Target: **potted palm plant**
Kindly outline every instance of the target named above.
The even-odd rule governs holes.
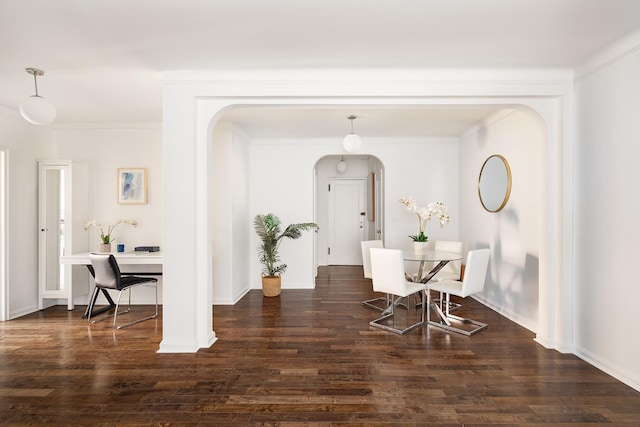
[[[258,248],[259,260],[263,267],[262,272],[262,284],[264,296],[270,297],[279,295],[281,290],[281,274],[285,272],[287,265],[281,264],[278,250],[280,245],[284,239],[297,239],[301,237],[303,231],[317,228],[317,224],[313,223],[297,223],[291,224],[282,231],[280,218],[271,213],[266,214],[258,214],[254,219],[254,225],[256,232],[261,239],[261,243]]]

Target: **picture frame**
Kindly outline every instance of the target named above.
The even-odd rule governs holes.
[[[118,168],[117,174],[118,192],[118,204],[147,204],[147,168]]]

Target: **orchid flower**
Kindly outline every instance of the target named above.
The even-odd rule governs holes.
[[[409,237],[418,242],[425,242],[429,239],[424,233],[427,223],[433,216],[437,216],[441,228],[448,223],[449,223],[450,219],[447,209],[443,202],[434,202],[430,203],[425,207],[418,207],[416,201],[411,197],[407,198],[402,198],[398,201],[403,205],[411,212],[417,215],[419,226],[419,233],[416,235],[409,235]]]

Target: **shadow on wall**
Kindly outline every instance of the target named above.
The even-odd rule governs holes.
[[[532,328],[537,325],[539,296],[539,257],[524,251],[519,241],[519,219],[517,213],[511,209],[505,209],[496,216],[498,223],[498,232],[494,238],[492,257],[490,261],[490,276],[483,296],[487,305],[500,308],[500,311],[527,327]]]
[[[522,301],[528,303],[526,304],[536,310],[531,314],[535,314],[535,320],[537,325],[539,301],[539,257],[528,253],[526,256],[525,267],[523,274],[524,285],[522,297]]]

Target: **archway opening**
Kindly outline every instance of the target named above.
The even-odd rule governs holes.
[[[384,165],[378,157],[370,154],[339,155],[327,155],[319,159],[314,166],[315,186],[315,217],[319,227],[316,244],[317,266],[338,265],[362,265],[360,241],[384,239]]]
[[[304,145],[304,151],[312,155],[299,164],[302,168],[313,168],[313,164],[323,155],[334,155],[339,149],[339,142],[332,142],[325,147],[317,148],[320,146],[312,141],[311,146],[311,152],[309,152],[309,145]],[[546,150],[548,150],[548,145],[558,144],[558,136],[557,129],[552,126],[552,130],[546,130],[546,135],[551,138],[545,141],[546,146],[545,147],[544,159],[543,163],[547,162],[551,158],[551,164],[547,164],[543,165],[545,172],[554,167],[558,159],[553,156],[549,156]],[[550,207],[547,203],[552,198],[547,192],[549,189],[544,182],[542,187],[545,187],[540,197],[542,200],[543,210],[557,211],[558,207]],[[554,124],[553,120],[549,120],[557,113],[555,102],[552,102],[551,105],[546,105],[541,108],[544,112],[546,118],[544,122]],[[557,249],[552,242],[548,242],[548,236],[544,236],[540,245],[540,252],[543,253],[549,250],[553,253],[557,253]],[[547,283],[543,283],[549,279],[549,276],[544,277],[541,274],[541,295],[547,292]],[[493,104],[483,104],[481,100],[475,100],[472,102],[477,102],[478,104],[471,104],[476,105],[482,105],[486,107],[491,105],[491,108],[498,108]],[[217,112],[208,117],[215,117],[217,113],[223,111],[218,107],[216,108],[214,103],[212,111]],[[245,258],[250,251],[249,247],[252,239],[246,239],[249,244],[243,254]],[[548,224],[544,223],[542,225],[542,234],[548,233]],[[389,223],[388,214],[392,211],[386,207],[383,212],[387,218],[387,224]],[[399,153],[395,146],[389,145],[387,148],[396,153]],[[264,108],[270,108],[274,106],[269,100],[264,106]],[[252,106],[259,105],[259,101],[253,100],[251,103]],[[307,189],[313,189],[313,183],[309,181]],[[298,140],[296,149],[301,149],[302,145]],[[246,141],[251,141],[251,146],[253,147],[252,137],[248,137]],[[251,169],[252,164],[249,160],[248,165],[248,169]],[[544,262],[545,256],[540,257],[542,263]],[[385,183],[385,193],[388,189],[388,185]],[[540,269],[548,268],[548,266],[542,266],[541,264]],[[508,107],[513,107],[514,103],[512,101]],[[234,104],[224,104],[226,108]],[[309,202],[309,206],[313,206],[313,202]],[[544,309],[548,311],[549,307],[545,306]],[[309,107],[307,104],[303,108],[305,109]],[[291,147],[297,144],[292,142]],[[250,158],[253,154],[249,153],[248,155]],[[547,178],[543,177],[543,183]],[[291,108],[290,103],[287,108]],[[543,298],[548,299],[548,295]],[[402,108],[399,106],[395,106],[393,107]],[[254,150],[251,147],[249,151]],[[537,102],[533,102],[534,106]],[[457,106],[452,106],[450,107],[454,108]],[[201,113],[200,117],[204,117]],[[549,322],[553,322],[552,318]],[[507,105],[502,106],[507,108]],[[212,123],[210,120],[208,124]],[[214,141],[217,138],[213,138]],[[382,158],[386,158],[384,155]],[[387,163],[385,159],[385,164]]]

